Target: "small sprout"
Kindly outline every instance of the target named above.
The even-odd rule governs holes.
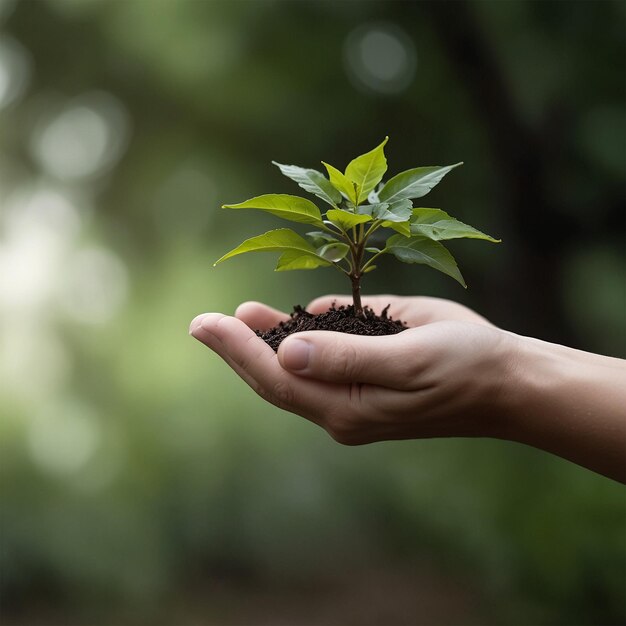
[[[404,262],[428,265],[452,277],[466,288],[465,282],[452,255],[440,242],[444,240],[463,238],[481,239],[495,243],[499,241],[457,220],[441,209],[414,207],[412,201],[424,196],[452,170],[462,164],[413,168],[398,174],[385,183],[381,182],[388,166],[383,148],[387,142],[387,136],[379,146],[349,162],[344,173],[323,161],[329,178],[317,170],[273,162],[283,174],[297,183],[302,188],[330,206],[323,213],[311,200],[287,194],[265,194],[237,204],[222,205],[229,209],[255,209],[265,211],[287,220],[313,226],[316,230],[307,232],[305,238],[288,228],[277,229],[249,239],[217,260],[215,265],[229,258],[246,252],[263,251],[281,252],[276,269],[280,271],[333,266],[351,280],[355,316],[362,316],[361,277],[377,267],[372,263],[383,254],[390,254]],[[380,241],[380,229],[389,229],[384,240]],[[376,232],[376,247],[367,244]]]

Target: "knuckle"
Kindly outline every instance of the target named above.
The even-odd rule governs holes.
[[[258,384],[254,387],[256,392],[267,401],[282,409],[290,409],[293,407],[295,400],[295,395],[293,390],[289,384],[285,381],[277,381],[268,388],[266,388]]]
[[[245,371],[248,371],[251,363],[250,359],[247,355],[243,354],[235,354],[231,356],[235,362],[239,367]]]
[[[419,357],[414,356],[407,358],[406,351],[402,348],[395,350],[391,356],[391,360],[394,364],[395,378],[395,384],[399,389],[408,390],[412,390],[424,374],[425,364],[428,360],[421,346],[419,350]]]
[[[293,389],[286,381],[280,380],[274,384],[272,391],[272,395],[280,404],[284,405],[289,406],[293,405],[295,398]]]
[[[232,358],[235,360],[236,364],[244,370],[248,371],[253,363],[259,356],[252,350],[250,345],[256,338],[256,334],[247,339],[245,345],[245,349],[232,354]]]
[[[347,342],[343,341],[337,341],[329,347],[327,367],[333,377],[344,379],[351,379],[356,375],[359,370],[359,356],[354,346]]]
[[[254,348],[254,344],[258,338],[256,335],[251,335],[246,341],[245,346],[243,350],[234,351],[231,353],[231,357],[240,368],[246,371],[251,371],[259,358],[259,350]]]
[[[409,359],[404,362],[401,368],[399,377],[398,378],[398,383],[400,387],[406,390],[412,390],[415,386],[417,381],[419,381],[423,374],[423,366],[415,360],[411,360]]]
[[[251,385],[253,391],[263,399],[269,402],[271,402],[270,395],[266,389],[259,382],[254,381]]]
[[[252,386],[254,392],[266,401],[281,409],[287,409],[290,405],[288,396],[283,387],[279,382],[272,387],[268,388],[259,383],[254,383]]]

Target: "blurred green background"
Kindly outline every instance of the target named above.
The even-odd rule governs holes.
[[[623,487],[566,462],[518,445],[482,440],[413,441],[345,449],[307,422],[263,403],[218,358],[186,335],[190,318],[203,311],[232,312],[239,302],[254,298],[285,309],[328,292],[346,292],[348,286],[330,270],[274,274],[271,255],[238,259],[214,269],[211,262],[242,239],[277,225],[273,217],[220,212],[218,205],[266,192],[299,193],[269,162],[273,160],[317,167],[321,158],[341,167],[388,136],[390,173],[414,166],[464,162],[425,200],[505,241],[497,247],[474,241],[452,244],[470,289],[430,270],[388,261],[364,283],[365,293],[431,294],[464,302],[508,330],[615,356],[625,357],[624,188],[625,156],[625,2],[392,2],[101,0],[0,1],[0,580],[2,624],[124,625],[259,624],[623,624],[626,620],[626,513]]]

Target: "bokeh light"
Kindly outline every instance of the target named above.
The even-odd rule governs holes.
[[[46,173],[63,181],[73,181],[104,173],[110,169],[122,155],[127,144],[129,125],[127,113],[119,101],[110,94],[102,92],[84,94],[63,106],[55,115],[40,122],[31,140],[32,155]]]
[[[63,193],[49,186],[34,184],[25,188],[19,188],[5,200],[0,218],[0,312],[14,311],[20,314],[36,309],[53,296],[59,277],[59,266],[67,262],[67,254],[74,244],[80,228],[80,220],[77,209]]]
[[[16,102],[25,92],[29,83],[31,71],[31,62],[28,54],[24,47],[15,39],[4,34],[0,34],[0,110]]]
[[[29,404],[38,403],[50,393],[61,388],[68,380],[72,366],[71,353],[60,339],[58,325],[63,318],[89,325],[107,323],[117,314],[126,301],[128,290],[128,275],[124,264],[111,250],[83,242],[83,226],[89,213],[83,210],[84,218],[68,192],[41,181],[16,189],[3,200],[0,217],[0,374],[8,383],[13,397]]]
[[[63,308],[72,320],[89,324],[99,324],[107,322],[120,311],[126,300],[128,289],[128,280],[126,268],[121,260],[109,250],[101,247],[86,247],[76,251],[72,258],[71,265],[67,268],[61,289],[60,300]]]
[[[405,31],[394,23],[380,23],[361,25],[350,33],[346,40],[344,53],[346,69],[350,77],[357,86],[376,92],[387,94],[398,94],[408,88],[414,78],[417,62],[415,46]]]
[[[28,438],[29,451],[34,462],[45,472],[61,476],[73,474],[80,471],[95,454],[101,439],[101,429],[97,418],[91,409],[84,405],[74,403],[57,406],[49,406],[40,410],[35,418],[29,423]]]

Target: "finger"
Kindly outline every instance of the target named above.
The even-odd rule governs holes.
[[[235,311],[235,317],[243,322],[252,329],[264,331],[276,326],[279,322],[288,320],[290,315],[261,303],[253,301],[249,301],[241,304]]]
[[[189,334],[193,336],[194,336],[194,331],[199,328],[203,319],[208,315],[210,315],[208,313],[204,313],[194,317],[189,326]]]
[[[419,326],[441,321],[461,321],[484,325],[493,326],[490,322],[472,310],[465,306],[456,302],[441,298],[424,296],[416,296],[404,298],[405,316],[407,323],[412,326]]]
[[[366,383],[401,390],[410,390],[419,388],[419,376],[423,370],[425,361],[423,352],[420,348],[421,329],[409,329],[395,335],[379,336],[363,336],[327,331],[311,331],[294,334],[286,338],[281,344],[278,351],[278,361],[283,368],[300,376],[339,383]]]
[[[215,351],[262,397],[280,408],[294,412],[319,424],[325,414],[332,411],[347,400],[347,389],[339,385],[332,385],[318,381],[305,380],[286,371],[281,367],[274,351],[248,327],[241,320],[215,313],[205,315],[193,332],[194,337]]]
[[[325,296],[319,297],[309,303],[306,308],[307,311],[313,314],[319,314],[327,311],[333,304],[337,307],[352,304],[352,298],[347,296],[337,295],[329,295]]]
[[[219,355],[250,387],[254,388],[257,383],[252,377],[251,375],[237,365],[228,354],[217,337],[209,333],[203,333],[198,324],[190,334]],[[203,318],[208,314],[206,314],[197,317]]]

